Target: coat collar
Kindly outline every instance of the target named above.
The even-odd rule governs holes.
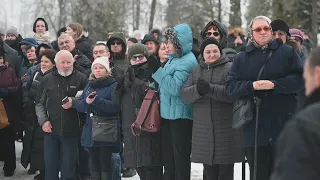
[[[274,41],[271,41],[267,49],[271,50],[275,50],[279,48],[282,44],[282,43],[277,40],[272,40]],[[257,49],[253,44],[253,43],[250,42],[249,45],[246,46],[245,51],[246,52],[250,52]]]
[[[320,88],[318,88],[314,90],[312,94],[308,97],[307,97],[304,105],[303,108],[307,108],[306,107],[315,103],[320,102]]]
[[[231,61],[227,58],[225,53],[223,53],[219,59],[211,64],[206,64],[202,56],[200,63],[199,61],[199,63],[202,69],[203,68],[210,69],[220,65],[225,64]]]

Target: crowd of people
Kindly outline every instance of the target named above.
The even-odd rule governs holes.
[[[227,27],[223,24],[214,20],[207,23],[201,31],[199,41],[188,24],[181,24],[161,30],[155,28],[142,38],[140,31],[134,31],[132,37],[126,37],[123,32],[112,32],[105,43],[92,43],[85,29],[78,23],[72,23],[58,30],[56,41],[50,34],[47,22],[42,17],[35,20],[33,27],[34,37],[22,38],[15,27],[0,31],[0,97],[5,109],[10,125],[0,129],[0,161],[4,161],[4,177],[12,177],[16,168],[15,140],[23,143],[21,162],[22,166],[27,169],[29,174],[37,174],[34,179],[43,180],[58,180],[60,173],[61,180],[119,180],[123,177],[131,177],[138,174],[141,180],[190,180],[191,162],[203,164],[203,180],[232,180],[234,176],[234,163],[247,161],[250,168],[250,178],[255,180],[280,179],[295,179],[284,172],[283,165],[292,158],[279,149],[275,155],[274,150],[277,146],[277,140],[290,118],[307,102],[311,104],[309,97],[318,89],[306,77],[306,87],[303,78],[305,60],[313,68],[318,68],[319,51],[308,58],[311,50],[311,42],[305,32],[289,26],[285,21],[278,19],[271,21],[268,17],[258,16],[253,19],[248,27],[247,33],[240,27]],[[140,136],[135,136],[132,132],[132,126],[141,108],[148,88],[156,88],[160,98],[161,129],[157,132],[142,132]],[[249,121],[239,129],[233,128],[233,120],[234,102],[244,98],[252,100],[260,99],[259,112],[256,108],[254,113],[257,118]],[[107,119],[113,133],[100,135],[95,134],[95,128],[106,126],[102,121]],[[284,134],[280,139],[279,147],[285,149],[294,145],[290,144],[290,135]],[[292,129],[286,129],[284,133],[294,133]],[[300,130],[297,124],[291,124],[291,127]]]

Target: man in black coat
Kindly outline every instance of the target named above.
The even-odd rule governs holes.
[[[307,100],[303,109],[297,114],[293,118],[286,126],[279,138],[276,144],[276,160],[274,166],[274,170],[270,180],[303,180],[320,179],[320,169],[319,165],[320,158],[319,154],[320,148],[320,75],[320,48],[317,48],[307,60],[304,69],[304,74]]]
[[[76,45],[74,40],[70,35],[66,34],[62,34],[58,39],[59,49],[62,50],[68,50],[73,56],[75,60],[75,64],[74,65],[75,69],[88,76],[91,74],[91,64],[89,59],[81,52],[76,48]]]
[[[59,172],[61,169],[61,179],[76,179],[76,166],[78,159],[78,139],[80,135],[80,121],[77,112],[74,107],[78,99],[75,97],[79,91],[83,90],[87,82],[87,77],[73,67],[74,59],[71,53],[66,50],[61,50],[55,55],[56,68],[53,72],[45,76],[42,80],[40,84],[39,96],[36,101],[36,112],[39,123],[45,133],[44,138],[44,147],[45,167],[46,171],[45,178],[47,180],[54,180],[58,179]]]

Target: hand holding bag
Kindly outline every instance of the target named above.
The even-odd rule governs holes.
[[[118,137],[118,117],[100,117],[92,114],[90,115],[92,122],[92,139],[93,141],[106,142],[117,142],[119,138]]]
[[[255,106],[258,107],[257,104],[258,101],[260,101],[254,94],[254,92],[252,92],[253,94],[253,100],[249,98],[241,98],[234,103],[233,112],[232,127],[236,129],[240,129],[243,127],[253,119],[254,110]],[[265,66],[268,60],[272,56],[272,52],[271,50],[268,56],[260,70],[258,75],[257,80],[259,80]]]
[[[159,95],[157,91],[153,89],[149,88],[145,96],[135,121],[131,126],[132,134],[135,136],[139,136],[141,135],[141,131],[150,132],[158,132],[160,129],[161,120],[160,113],[160,106]],[[138,133],[137,131],[136,133],[135,128],[139,129]]]
[[[7,114],[6,110],[4,106],[4,104],[1,98],[0,99],[0,129],[2,129],[10,125]]]

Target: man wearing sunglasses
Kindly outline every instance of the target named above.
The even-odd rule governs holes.
[[[112,66],[119,68],[122,72],[125,72],[129,65],[129,64],[126,58],[126,48],[127,50],[126,40],[124,34],[121,32],[113,32],[107,42],[107,46],[110,51],[110,58]]]
[[[212,37],[214,38],[221,44],[222,52],[226,53],[227,56],[231,61],[237,53],[234,49],[226,47],[228,46],[228,40],[227,29],[225,25],[214,20],[209,22],[208,22],[201,32],[201,34],[202,40],[203,40],[208,37]]]

